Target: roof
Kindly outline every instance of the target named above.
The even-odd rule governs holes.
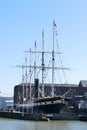
[[[0,93],[0,97],[7,97],[8,98],[13,97],[12,94],[8,93]]]
[[[78,87],[78,84],[69,84],[63,83],[65,84],[59,84],[55,83],[54,86],[57,87]],[[44,86],[48,87],[52,86],[52,83],[44,83]],[[15,85],[15,87],[19,87],[23,85],[22,82],[21,84]],[[29,83],[27,83],[27,87],[31,86],[30,85]],[[34,83],[31,83],[31,85],[32,86],[34,86]],[[43,84],[41,83],[39,83],[39,86]],[[24,86],[26,86],[26,83],[24,83]]]
[[[81,80],[79,84],[83,85],[81,86],[83,87],[87,87],[87,80]]]

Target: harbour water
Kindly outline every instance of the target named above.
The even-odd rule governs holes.
[[[48,122],[40,121],[28,121],[18,120],[10,119],[0,118],[0,130],[83,130],[81,129],[87,130],[87,122],[79,121],[52,121]]]

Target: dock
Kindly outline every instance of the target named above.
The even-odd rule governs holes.
[[[75,113],[63,113],[57,114],[51,115],[53,114],[46,114],[48,115],[41,113],[37,113],[33,114],[29,113],[28,114],[20,112],[16,112],[4,111],[0,111],[0,117],[5,118],[16,119],[23,120],[38,121],[44,121],[59,120],[79,120],[79,116]]]
[[[38,113],[34,114],[28,113],[29,114],[18,112],[14,112],[4,111],[0,111],[0,117],[5,118],[15,119],[24,120],[38,121],[49,121],[50,119],[45,116],[43,115],[45,114],[40,113],[36,114]]]

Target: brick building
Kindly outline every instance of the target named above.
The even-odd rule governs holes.
[[[55,95],[63,95],[70,90],[71,90],[70,92],[65,95],[68,97],[72,97],[78,95],[84,95],[87,91],[87,82],[86,80],[82,80],[78,83],[80,84],[55,84],[54,87],[54,91]],[[21,83],[23,84],[16,85],[14,88],[14,103],[18,103],[18,102],[22,103],[23,102],[23,98],[26,102],[30,97],[30,85],[29,83],[25,84],[27,83]],[[45,96],[51,96],[51,92],[52,84],[45,84],[44,86]],[[34,97],[35,87],[34,89],[34,85],[32,82],[31,87],[32,94],[31,92],[32,97]],[[39,87],[41,87],[41,84],[39,84]]]

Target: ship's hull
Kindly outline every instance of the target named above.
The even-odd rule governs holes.
[[[63,98],[59,97],[48,97],[50,98],[47,97],[45,98],[37,99],[33,99],[30,103],[30,101],[24,104],[20,104],[20,108],[22,108],[19,110],[24,111],[30,113],[37,113],[52,114],[56,114],[60,113],[60,112],[66,105],[66,103]]]
[[[45,97],[47,98],[42,98],[37,100],[33,103],[35,103],[34,110],[34,112],[45,113],[58,113],[63,109],[66,104],[65,105],[64,99],[63,99],[60,97]]]
[[[43,105],[35,106],[33,107],[33,111],[36,113],[42,113],[47,114],[52,113],[53,114],[54,113],[58,113],[64,108],[65,104],[61,103],[53,104],[55,103],[51,104]]]

